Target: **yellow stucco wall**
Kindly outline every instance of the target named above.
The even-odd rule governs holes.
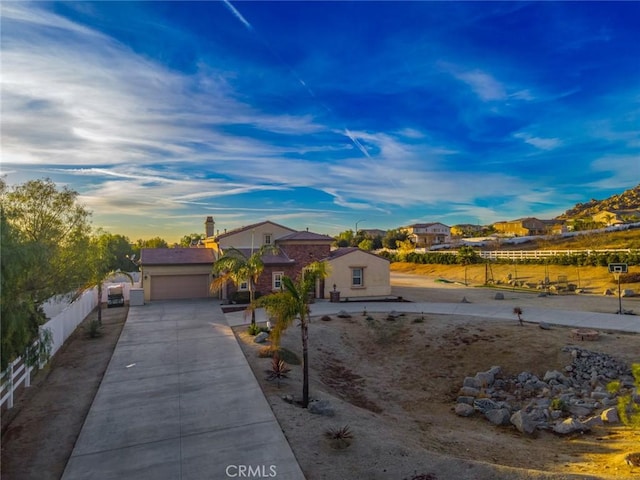
[[[335,283],[336,290],[340,291],[341,298],[367,297],[387,296],[391,294],[390,275],[390,265],[387,260],[362,251],[355,251],[329,261],[330,269],[330,274],[325,280],[325,285],[324,298],[329,298],[331,292]],[[364,283],[363,287],[356,287],[352,286],[352,268],[361,267],[364,271]]]

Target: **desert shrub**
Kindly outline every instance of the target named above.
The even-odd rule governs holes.
[[[300,365],[301,361],[297,354],[286,348],[282,347],[275,349],[271,346],[265,346],[260,348],[257,355],[261,358],[272,358],[276,356],[276,355],[290,365]]]
[[[618,413],[623,424],[636,428],[640,427],[640,405],[635,402],[632,394],[629,394],[619,397],[617,407]],[[636,388],[640,387],[640,363],[636,363],[631,365],[632,374],[634,378]]]
[[[342,449],[346,448],[351,445],[354,437],[348,425],[337,428],[330,428],[325,431],[325,437],[329,440],[332,447],[336,449]]]
[[[331,317],[327,315],[325,315],[321,317],[321,320],[324,321],[331,321]]]
[[[430,473],[426,474],[417,474],[417,471],[413,476],[408,479],[403,479],[406,480],[437,480],[437,477],[433,474]]]
[[[550,407],[552,410],[567,411],[568,407],[568,405],[562,399],[558,398],[554,398],[551,402]]]
[[[257,324],[250,324],[248,328],[247,329],[248,334],[254,336],[258,334],[259,333],[264,332],[269,333],[269,329],[265,326],[261,326],[256,323]]]
[[[611,394],[616,394],[620,391],[621,385],[621,384],[620,380],[613,380],[606,385],[607,392]]]
[[[101,329],[102,327],[100,323],[97,319],[93,319],[88,323],[87,328],[87,334],[89,338],[97,338],[101,336],[102,334]]]

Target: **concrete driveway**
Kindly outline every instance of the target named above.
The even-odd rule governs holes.
[[[63,475],[63,480],[98,479],[172,480],[189,479],[262,478],[305,479],[280,427],[255,378],[222,312],[218,300],[155,302],[139,307],[132,307],[112,358]]]

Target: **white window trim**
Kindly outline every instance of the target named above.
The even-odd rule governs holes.
[[[277,272],[272,272],[272,290],[275,291],[280,291],[282,286],[282,279],[284,276],[284,272],[279,271]],[[276,284],[276,277],[279,276],[280,287],[279,285],[279,288]]]
[[[248,280],[243,280],[245,281],[240,282],[238,286],[238,291],[247,291],[249,288],[249,284]]]
[[[365,283],[365,267],[363,266],[351,266],[350,269],[350,288],[353,289],[362,289],[366,288]],[[360,278],[361,283],[358,285],[359,284],[354,284],[354,270],[357,270],[356,269],[360,270],[361,273]]]
[[[269,233],[264,233],[263,236],[263,245],[273,245],[273,234]],[[269,239],[269,242],[267,242],[267,239]]]

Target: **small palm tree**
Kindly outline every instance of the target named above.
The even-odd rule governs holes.
[[[115,276],[124,275],[130,280],[131,284],[134,284],[134,279],[129,273],[118,270],[112,270],[107,272],[101,271],[94,271],[90,280],[83,289],[90,288],[97,286],[98,292],[98,325],[102,325],[102,296],[104,285],[109,279]]]
[[[213,266],[213,272],[216,276],[212,282],[210,287],[212,292],[218,292],[230,281],[238,287],[242,282],[247,282],[250,298],[250,303],[255,302],[255,287],[260,276],[264,269],[264,264],[261,258],[267,253],[277,251],[277,247],[270,245],[264,245],[260,249],[253,253],[247,258],[241,251],[235,248],[230,248],[224,251],[224,255],[217,260]],[[251,308],[251,326],[255,325],[255,310]]]
[[[295,282],[288,277],[282,277],[282,291],[261,298],[252,304],[252,309],[259,307],[264,307],[266,311],[276,322],[270,334],[273,348],[277,349],[282,334],[297,318],[300,322],[302,342],[303,370],[303,386],[302,407],[307,408],[309,401],[309,377],[308,354],[308,327],[310,312],[309,304],[310,296],[318,279],[328,276],[327,264],[323,262],[313,262],[302,271],[299,279]]]

